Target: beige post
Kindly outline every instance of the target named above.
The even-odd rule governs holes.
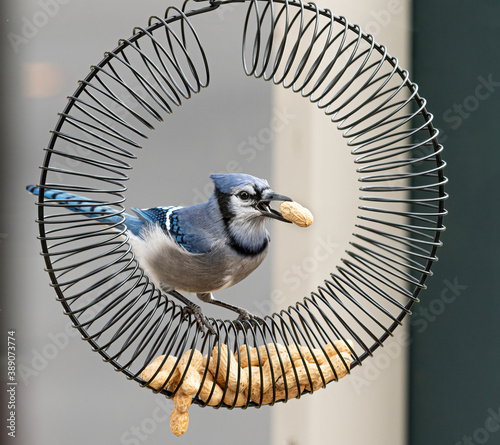
[[[339,265],[351,240],[359,204],[359,184],[353,157],[341,133],[323,112],[298,94],[276,86],[273,90],[275,110],[291,115],[291,126],[275,135],[273,186],[311,210],[314,216],[314,224],[308,228],[301,229],[291,224],[273,231],[273,291],[271,296],[275,309],[284,308],[307,295]],[[347,444],[368,444],[372,445],[405,444],[407,407],[407,347],[401,336],[407,334],[404,327],[399,329],[395,339],[390,339],[374,358],[368,359],[350,375],[311,396],[277,405],[272,410],[272,445]],[[358,24],[387,47],[390,54],[398,57],[401,65],[410,70],[410,16],[411,2],[404,0],[361,0],[354,2],[327,0],[317,2],[323,8],[330,8],[334,14],[346,16],[350,22]]]

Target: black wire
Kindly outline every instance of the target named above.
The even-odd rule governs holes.
[[[105,228],[99,221],[103,218],[91,214],[56,212],[69,204],[40,196],[37,203],[40,240],[47,271],[62,307],[91,348],[130,379],[149,386],[139,375],[158,354],[181,356],[196,347],[210,359],[213,350],[225,342],[236,355],[240,378],[242,374],[240,348],[264,345],[270,358],[269,345],[283,344],[289,354],[291,345],[320,349],[336,340],[353,340],[350,370],[376,351],[409,314],[431,272],[443,227],[446,178],[443,172],[445,165],[432,116],[426,109],[426,103],[397,60],[357,26],[312,3],[287,0],[241,0],[247,11],[242,28],[242,60],[245,73],[285,87],[316,104],[344,135],[354,157],[355,172],[361,184],[359,213],[348,255],[330,276],[298,304],[252,322],[211,320],[216,333],[203,336],[195,320],[154,286],[136,261],[122,221]],[[163,18],[152,16],[147,27],[136,27],[132,36],[122,40],[81,82],[61,114],[47,146],[39,186],[88,195],[90,203],[111,206],[119,218],[123,212],[130,164],[148,131],[185,100],[209,85],[209,67],[203,44],[189,18],[214,11],[228,2],[215,2],[189,12],[186,1],[182,9],[169,8]],[[260,406],[261,401],[248,398],[243,408]],[[279,367],[284,371],[286,357],[278,354]],[[171,397],[175,393],[163,387],[156,391]],[[311,376],[306,367],[311,389],[303,393],[313,392]],[[331,361],[327,358],[334,377],[338,378]],[[207,406],[198,396],[194,403]],[[235,408],[222,402],[217,407]],[[328,383],[320,369],[322,384]],[[290,389],[285,381],[286,400]],[[297,380],[296,365],[291,370]]]

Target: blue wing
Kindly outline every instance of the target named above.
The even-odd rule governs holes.
[[[165,232],[169,234],[175,242],[191,253],[206,253],[210,246],[205,246],[196,235],[184,232],[180,223],[178,210],[182,209],[184,207],[168,206],[166,207],[157,207],[145,209],[132,208],[132,209],[140,219],[146,223],[152,224],[156,224]]]

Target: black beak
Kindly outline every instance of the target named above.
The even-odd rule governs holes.
[[[257,208],[263,216],[278,220],[283,222],[292,223],[285,219],[280,212],[275,210],[270,207],[270,201],[293,201],[292,199],[286,196],[272,192],[265,195],[261,201],[257,204]]]

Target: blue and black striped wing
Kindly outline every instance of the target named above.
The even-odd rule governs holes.
[[[200,253],[189,242],[189,238],[182,230],[177,211],[183,207],[170,206],[166,207],[157,207],[146,209],[131,208],[143,221],[153,224],[157,224],[163,231],[167,233],[181,246],[191,253]]]

